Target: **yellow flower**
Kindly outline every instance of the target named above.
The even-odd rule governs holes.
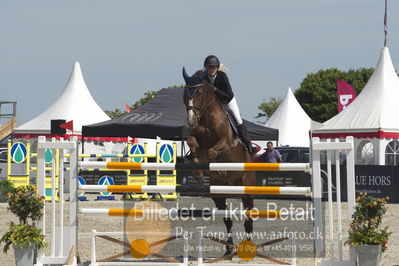
[[[376,206],[377,204],[378,203],[374,201],[373,204],[373,206]]]

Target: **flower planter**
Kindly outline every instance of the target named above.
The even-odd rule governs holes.
[[[34,258],[35,250],[34,246],[29,246],[22,248],[16,245],[13,245],[14,250],[15,264],[17,266],[33,266],[34,264]]]
[[[356,246],[356,250],[359,266],[378,266],[380,265],[381,255],[382,250],[381,245],[362,245],[360,246]]]

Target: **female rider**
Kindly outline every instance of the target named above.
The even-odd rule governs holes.
[[[216,95],[221,104],[229,110],[233,115],[238,125],[239,133],[247,148],[252,155],[255,151],[255,147],[252,146],[248,131],[241,117],[239,109],[227,76],[225,72],[219,70],[220,66],[220,62],[218,58],[214,55],[208,55],[204,61],[204,67],[206,67],[208,71],[207,81],[213,86]]]

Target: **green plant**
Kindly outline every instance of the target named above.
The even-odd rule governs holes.
[[[6,199],[6,195],[10,192],[16,191],[15,190],[14,184],[7,179],[5,179],[0,181],[0,203],[1,201],[2,196],[4,201]]]
[[[389,198],[380,198],[382,199],[375,198],[364,192],[357,197],[355,209],[350,226],[348,242],[346,241],[347,244],[356,245],[382,245],[382,251],[386,251],[389,237],[391,233],[388,231],[388,227],[381,228],[382,218],[388,208],[384,205],[388,202]]]
[[[6,232],[0,240],[0,243],[5,243],[3,250],[4,253],[7,253],[11,245],[16,245],[22,248],[33,245],[39,248],[44,248],[47,244],[41,232],[41,229],[36,227],[32,225],[22,224],[18,224],[10,223],[8,231]]]
[[[6,253],[11,244],[17,245],[21,248],[32,245],[39,248],[43,248],[46,244],[40,228],[36,228],[36,222],[42,218],[43,214],[42,210],[44,206],[45,198],[44,196],[38,196],[36,188],[33,186],[30,185],[26,186],[21,186],[7,193],[8,210],[15,214],[19,219],[19,225],[12,222],[9,225],[9,229],[0,240],[0,243],[5,243],[5,246],[3,250]],[[29,219],[31,220],[31,224],[28,223]]]
[[[40,220],[42,217],[42,210],[44,205],[45,197],[41,197],[37,195],[37,189],[33,186],[29,185],[27,186],[23,186],[16,188],[14,193],[10,192],[8,194],[7,200],[9,205],[8,209],[17,216],[22,224],[26,224],[29,217],[33,222]]]

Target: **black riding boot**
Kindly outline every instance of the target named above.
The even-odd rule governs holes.
[[[250,139],[248,131],[246,127],[243,122],[243,124],[239,125],[238,130],[239,128],[239,133],[243,141],[246,146],[248,151],[250,154],[254,154],[255,152],[255,148],[252,146],[251,139]]]

